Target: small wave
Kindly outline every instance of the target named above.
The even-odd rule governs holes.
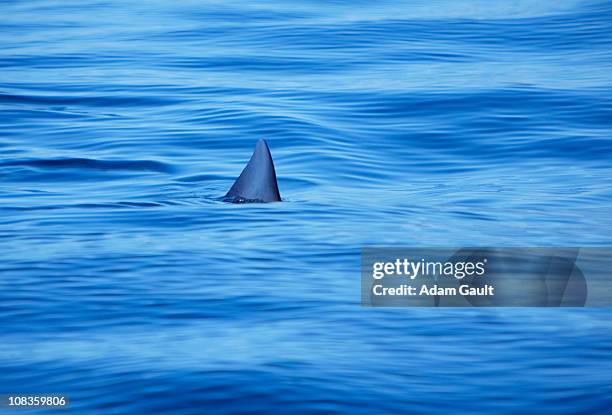
[[[19,160],[0,163],[0,167],[5,167],[20,166],[38,168],[61,169],[83,169],[106,170],[122,170],[145,171],[152,171],[164,173],[170,173],[175,170],[172,166],[157,161],[145,160],[101,160],[82,158],[65,158],[63,159],[47,159],[25,160]]]
[[[63,95],[46,95],[18,94],[0,93],[0,104],[50,105],[51,106],[66,106],[73,105],[85,107],[110,107],[115,108],[128,106],[132,107],[137,106],[148,106],[153,105],[157,106],[174,104],[180,101],[167,96],[163,97],[156,95],[137,95],[133,94],[129,95],[101,95],[77,96],[64,93]],[[20,60],[14,57],[13,64],[18,67],[24,66],[24,62],[18,61]],[[0,65],[5,66],[9,66],[7,60],[0,61]],[[46,58],[39,58],[43,60]]]

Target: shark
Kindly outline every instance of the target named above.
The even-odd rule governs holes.
[[[237,179],[223,198],[224,201],[234,203],[263,203],[278,202],[282,201],[278,186],[275,168],[269,147],[265,139],[261,139],[257,141],[253,154]]]

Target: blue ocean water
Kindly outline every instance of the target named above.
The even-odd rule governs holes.
[[[69,393],[72,414],[382,413],[530,413],[538,409],[558,414],[612,413],[612,326],[609,309],[369,309],[359,304],[359,253],[361,246],[611,246],[612,235],[612,3],[575,1],[315,1],[208,2],[155,0],[148,2],[35,0],[2,2],[0,53],[0,334],[0,392]],[[240,172],[259,137],[269,140],[284,203],[236,205],[219,201]]]

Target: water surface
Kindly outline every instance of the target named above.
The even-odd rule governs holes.
[[[556,413],[606,413],[612,405],[612,334],[609,310],[473,309],[468,310],[368,309],[359,306],[359,249],[363,246],[608,246],[612,244],[612,8],[608,2],[552,1],[402,1],[398,2],[330,1],[197,2],[193,1],[107,2],[4,1],[0,47],[0,310],[2,341],[0,392],[68,392],[74,413],[425,413],[525,413],[541,407]],[[259,137],[269,140],[284,203],[235,206],[219,201],[240,172]]]

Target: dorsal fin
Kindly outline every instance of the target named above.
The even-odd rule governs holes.
[[[278,188],[276,175],[274,166],[270,151],[265,140],[260,139],[257,143],[252,156],[248,163],[238,178],[225,196],[226,200],[239,203],[258,202],[272,202],[281,201],[280,193]]]

